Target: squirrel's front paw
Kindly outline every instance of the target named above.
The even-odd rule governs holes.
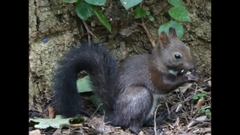
[[[188,71],[185,75],[184,73],[184,78],[185,78],[187,82],[192,83],[193,82],[197,82],[199,79],[196,71],[191,71],[193,72]]]

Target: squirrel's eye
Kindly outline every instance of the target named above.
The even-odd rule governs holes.
[[[175,53],[174,56],[176,59],[180,59],[182,57],[180,53]]]

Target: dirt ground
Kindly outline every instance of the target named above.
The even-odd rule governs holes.
[[[155,132],[159,135],[190,135],[194,134],[203,135],[211,135],[211,114],[204,112],[200,108],[211,109],[211,97],[210,80],[204,80],[204,81],[196,83],[186,85],[180,88],[163,99],[161,101],[158,108],[157,113],[161,113],[161,111],[167,111],[176,113],[172,116],[169,116],[164,122],[164,123],[154,129],[154,127],[143,127],[139,135],[144,135],[155,134]],[[33,126],[29,126],[31,131],[39,130],[43,134],[59,134],[57,133],[66,134],[83,134],[91,135],[100,134],[105,135],[109,134],[116,135],[128,135],[133,134],[127,129],[122,129],[118,127],[114,127],[104,121],[104,115],[103,115],[96,111],[96,109],[89,100],[87,96],[83,96],[85,106],[84,108],[88,115],[84,117],[85,121],[79,125],[63,129],[50,128],[44,129],[36,129],[34,130]],[[30,110],[30,117],[41,118],[48,118],[52,116],[49,108],[42,113],[40,113],[37,111]],[[197,93],[203,93],[203,92],[207,94],[201,99],[193,99],[193,96]]]

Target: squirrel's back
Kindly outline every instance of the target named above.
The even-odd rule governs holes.
[[[130,56],[123,61],[120,66],[119,69],[117,77],[117,84],[118,88],[122,88],[127,87],[131,85],[136,85],[143,84],[147,81],[145,80],[150,80],[149,75],[148,64],[149,54],[144,54],[140,55],[136,55]]]

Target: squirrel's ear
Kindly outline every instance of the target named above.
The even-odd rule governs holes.
[[[161,33],[159,37],[159,41],[157,45],[159,47],[163,50],[169,43],[170,45],[170,41],[166,33],[164,31],[162,32]]]
[[[169,27],[169,37],[173,38],[176,37],[177,37],[176,31],[175,28],[171,27]]]

